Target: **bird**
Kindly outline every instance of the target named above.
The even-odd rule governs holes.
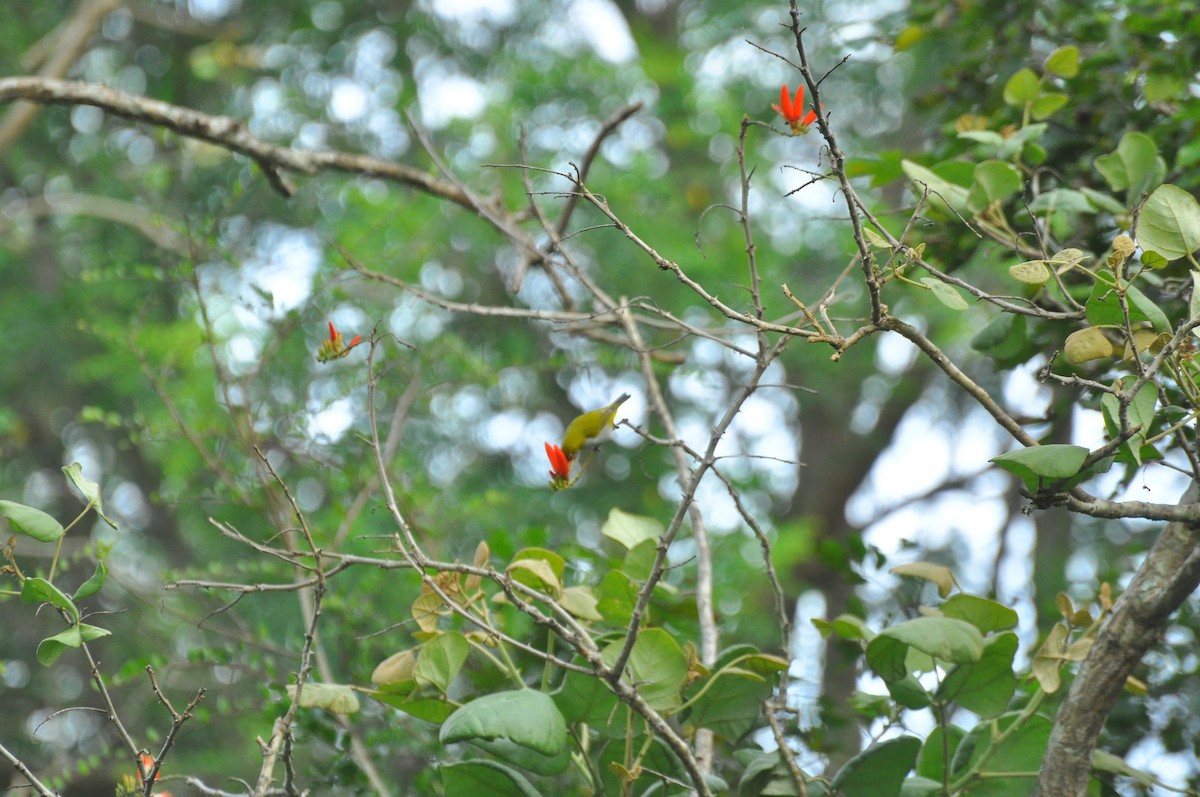
[[[580,450],[590,445],[596,445],[610,438],[615,422],[615,416],[620,405],[630,398],[630,394],[624,393],[607,406],[583,413],[570,422],[566,429],[562,442],[561,449],[569,461],[574,460]]]

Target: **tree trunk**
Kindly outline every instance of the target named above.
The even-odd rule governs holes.
[[[1158,642],[1170,617],[1200,584],[1200,524],[1190,526],[1178,521],[1168,524],[1132,580],[1098,630],[1092,650],[1082,664],[1058,713],[1038,780],[1037,797],[1084,797],[1090,775],[1092,754],[1107,717],[1122,690],[1127,679],[1150,647]],[[1200,490],[1194,482],[1180,501],[1186,505],[1200,500]]]

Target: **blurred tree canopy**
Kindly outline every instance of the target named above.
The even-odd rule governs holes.
[[[10,534],[0,586],[0,745],[16,787],[43,793],[525,794],[1029,794],[1078,794],[1046,774],[1077,772],[1090,793],[1141,793],[1200,785],[1194,617],[1196,498],[1177,499],[1196,475],[1195,255],[1200,243],[1196,13],[1189,2],[814,3],[603,0],[415,3],[78,0],[15,5],[0,61],[0,299],[7,355],[0,373],[0,501]],[[628,393],[610,440],[547,484],[547,453],[573,417]],[[821,118],[798,129],[772,109],[781,87]],[[1140,579],[1163,588],[1151,606],[1114,600]]]

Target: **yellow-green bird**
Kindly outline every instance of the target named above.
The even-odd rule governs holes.
[[[608,439],[615,425],[615,416],[620,405],[631,397],[626,392],[605,407],[583,413],[570,422],[565,432],[561,448],[569,461],[574,459],[580,450],[590,445],[596,445]]]

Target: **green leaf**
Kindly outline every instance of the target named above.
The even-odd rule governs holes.
[[[1044,71],[1049,74],[1064,78],[1074,78],[1078,72],[1079,50],[1075,45],[1066,45],[1058,48],[1048,56],[1044,64]]]
[[[1113,284],[1105,279],[1097,279],[1085,306],[1085,315],[1088,322],[1096,326],[1124,326],[1124,318],[1121,306]],[[1171,324],[1164,312],[1134,285],[1128,285],[1125,290],[1130,322],[1149,321],[1156,332],[1171,333]]]
[[[371,682],[382,687],[394,687],[386,691],[394,692],[396,687],[401,684],[405,685],[404,695],[410,692],[416,687],[414,675],[416,656],[413,650],[405,649],[392,654],[378,664],[373,671],[371,677]]]
[[[657,539],[644,541],[626,552],[624,559],[618,569],[636,582],[644,582],[649,576],[653,569],[657,554]]]
[[[635,642],[627,664],[632,683],[636,684],[639,692],[649,705],[658,710],[674,708],[680,704],[680,692],[686,681],[688,673],[687,658],[672,635],[659,627],[641,630]],[[625,638],[619,638],[601,650],[604,661],[611,666],[616,660],[625,642]]]
[[[1080,190],[1097,211],[1101,211],[1116,215],[1124,213],[1125,209],[1124,205],[1113,198],[1109,195],[1083,186]]]
[[[868,639],[873,638],[874,635],[861,618],[848,614],[842,614],[832,622],[819,618],[812,618],[811,622],[824,638],[828,638],[833,635],[849,640]]]
[[[1200,248],[1200,203],[1190,194],[1172,185],[1162,185],[1153,192],[1142,208],[1137,233],[1138,243],[1146,250],[1154,251],[1171,261],[1184,257]]]
[[[1017,776],[1006,778],[996,776],[1002,773],[1027,773],[1039,771],[1053,725],[1045,716],[1035,714],[994,749],[986,769],[994,776],[973,782],[966,793],[973,797],[1028,797],[1032,783],[1030,779]],[[992,734],[1006,731],[1018,718],[1018,714],[1007,714],[996,720],[999,728],[994,728],[991,723],[981,722],[972,729],[957,748],[951,771],[961,772],[979,759],[989,747]]]
[[[995,148],[998,151],[1005,141],[1004,137],[995,131],[985,130],[972,130],[959,132],[956,136],[961,139],[969,140]]]
[[[1006,139],[996,156],[1002,160],[1008,160],[1023,152],[1025,160],[1031,165],[1035,165],[1045,157],[1044,150],[1037,144],[1048,128],[1047,123],[1039,122],[1027,125]]]
[[[968,202],[968,190],[945,179],[934,172],[916,163],[905,159],[901,164],[904,173],[915,185],[918,192],[923,195],[928,191],[928,200],[934,206],[944,211],[953,211],[963,215],[969,213]]]
[[[1033,71],[1027,68],[1023,68],[1017,72],[1006,82],[1003,92],[1004,101],[1009,105],[1021,106],[1036,101],[1041,92],[1041,82]]]
[[[505,738],[496,739],[484,740],[477,739],[471,742],[472,745],[521,770],[545,776],[551,776],[563,773],[571,764],[571,746],[564,746],[560,752],[552,756],[545,755],[528,747],[518,745]]]
[[[940,597],[944,598],[948,596],[956,582],[953,572],[948,568],[942,565],[926,562],[912,562],[897,565],[890,568],[890,572],[896,575],[915,577],[927,580],[935,584]]]
[[[631,514],[614,507],[610,511],[608,516],[601,529],[602,535],[614,540],[628,549],[632,549],[640,544],[649,540],[657,540],[665,531],[664,527],[661,522],[653,518]]]
[[[968,309],[969,305],[956,288],[932,277],[925,277],[920,280],[942,304],[953,310],[960,311]]]
[[[45,666],[49,666],[68,648],[79,648],[84,643],[110,635],[111,631],[84,623],[79,623],[54,636],[42,640],[37,649],[36,656],[39,662]]]
[[[1123,136],[1116,150],[1107,155],[1097,157],[1095,161],[1096,169],[1114,191],[1127,190],[1127,200],[1133,201],[1160,183],[1165,173],[1165,162],[1159,157],[1156,144],[1148,135],[1130,131]]]
[[[1007,708],[1017,687],[1018,679],[1013,670],[1013,659],[1019,645],[1016,635],[1010,632],[986,640],[983,654],[977,662],[958,665],[948,673],[937,691],[939,699],[954,702],[986,719],[998,716]]]
[[[91,507],[95,509],[100,518],[116,531],[120,527],[104,514],[100,487],[97,483],[82,476],[82,466],[77,462],[62,468],[64,473],[80,492]]]
[[[1030,666],[1031,673],[1045,692],[1051,694],[1057,691],[1061,683],[1060,669],[1064,661],[1064,654],[1069,633],[1068,627],[1063,623],[1056,623],[1051,629],[1046,638],[1036,652]]]
[[[1099,327],[1087,327],[1073,331],[1063,343],[1063,351],[1068,363],[1077,364],[1110,357],[1115,354],[1115,349],[1112,343]]]
[[[894,701],[905,708],[917,710],[929,706],[931,702],[929,694],[922,686],[914,675],[910,674],[897,681],[884,682]]]
[[[1048,212],[1055,213],[1073,213],[1092,214],[1096,213],[1095,206],[1081,190],[1060,188],[1042,192],[1028,206],[1029,210],[1034,213]]]
[[[1029,491],[1036,491],[1046,483],[1068,479],[1078,474],[1089,452],[1086,447],[1066,444],[1053,444],[1049,445],[1032,446],[1010,451],[994,457],[990,461],[1021,478]]]
[[[549,567],[555,583],[562,583],[565,571],[565,562],[561,555],[553,551],[536,547],[529,547],[519,551],[510,558],[513,563],[523,560],[545,562]]]
[[[638,597],[638,588],[627,575],[620,571],[610,570],[601,580],[596,589],[597,604],[595,608],[607,624],[614,626],[622,626],[627,624],[632,617],[632,613]]]
[[[80,633],[80,636],[83,642],[88,642],[111,635],[111,632],[105,629],[85,623],[79,623],[77,627]]]
[[[1130,427],[1141,426],[1140,431],[1131,436],[1122,446],[1122,450],[1126,452],[1132,461],[1140,465],[1143,459],[1142,450],[1156,416],[1158,396],[1157,388],[1153,382],[1146,382],[1130,402],[1127,411],[1127,417]],[[1114,395],[1107,393],[1101,397],[1101,410],[1106,429],[1110,437],[1115,437],[1120,431],[1120,402]],[[1117,386],[1132,385],[1133,377],[1126,377],[1118,381]]]
[[[532,547],[523,549],[514,554],[506,572],[516,581],[526,586],[547,594],[556,599],[561,595],[563,577],[565,570],[565,562],[560,555],[547,549]]]
[[[620,733],[624,735],[624,723],[620,713],[614,711],[617,706],[618,700],[612,692],[600,679],[572,671],[567,671],[561,687],[551,697],[569,724],[585,723],[599,728],[603,730],[610,721],[614,721],[618,724]]]
[[[975,335],[971,342],[973,348],[993,358],[1002,366],[1010,362],[1024,362],[1030,349],[1027,323],[1024,316],[1011,313],[999,313]]]
[[[563,590],[559,601],[563,608],[578,618],[590,621],[599,621],[603,619],[597,610],[598,600],[590,586],[582,585],[568,587]]]
[[[1033,118],[1040,121],[1048,118],[1066,105],[1069,99],[1066,94],[1055,92],[1047,92],[1038,97],[1034,102],[1031,109],[1031,114]]]
[[[748,671],[734,668],[719,670],[705,682],[707,687],[692,706],[687,716],[688,724],[709,729],[726,740],[735,741],[752,728],[760,714],[762,702],[774,691],[774,679],[767,679]]]
[[[444,694],[448,691],[451,683],[457,675],[468,656],[470,645],[464,635],[456,631],[447,631],[421,645],[412,677],[420,684],[432,685]]]
[[[943,617],[919,617],[884,629],[867,644],[866,653],[868,665],[885,681],[900,680],[908,674],[907,658],[910,647],[943,663],[961,663],[978,661],[983,651],[983,637],[975,627],[961,620]]]
[[[1095,749],[1092,753],[1091,763],[1094,770],[1111,773],[1128,777],[1147,789],[1151,789],[1160,783],[1152,773],[1132,767],[1124,759],[1103,750]]]
[[[1026,260],[1009,268],[1009,276],[1022,283],[1035,286],[1044,285],[1052,276],[1046,260]]]
[[[37,509],[13,502],[0,500],[0,514],[6,518],[13,531],[20,534],[24,534],[42,542],[53,542],[61,538],[65,532],[62,526],[51,516]]]
[[[926,739],[917,762],[916,771],[918,775],[941,783],[944,774],[959,744],[967,732],[955,725],[939,726],[934,727]]]
[[[898,797],[905,777],[913,768],[921,748],[920,739],[906,736],[887,740],[872,745],[847,762],[834,777],[830,785],[832,791],[846,797]]]
[[[98,561],[93,575],[78,588],[72,597],[74,601],[83,600],[97,593],[103,586],[106,580],[107,574],[107,569],[102,560]]]
[[[542,797],[541,793],[518,771],[497,762],[481,759],[473,759],[450,764],[443,764],[438,767],[443,786],[443,793],[451,795],[470,795],[474,797]]]
[[[37,649],[36,656],[39,662],[44,666],[50,666],[68,647],[73,648],[81,647],[82,639],[78,626],[73,626],[56,635],[42,640]]]
[[[420,697],[415,694],[390,693],[383,690],[378,690],[373,692],[368,692],[369,696],[377,701],[401,710],[415,718],[435,724],[441,724],[453,714],[457,706],[440,697]]]
[[[299,696],[298,705],[303,708],[320,708],[339,714],[351,714],[359,711],[360,705],[354,688],[350,685],[308,682],[300,690],[296,684],[287,684],[286,689],[289,698],[296,701]]]
[[[976,166],[974,172],[974,181],[970,194],[970,208],[978,212],[994,201],[1002,201],[1019,192],[1023,186],[1021,174],[1012,164],[998,160],[985,160]]]
[[[504,739],[547,756],[555,757],[566,748],[568,740],[565,720],[552,699],[544,693],[529,688],[486,694],[460,707],[442,724],[438,739],[444,744],[465,741]]]
[[[23,580],[20,598],[23,603],[37,603],[48,602],[66,612],[74,623],[80,619],[80,612],[72,600],[51,583],[41,578],[32,577]]]
[[[1184,91],[1185,85],[1177,76],[1152,71],[1146,78],[1142,85],[1142,93],[1147,102],[1153,103],[1174,98]]]
[[[1011,608],[995,601],[971,594],[958,594],[945,601],[938,607],[943,615],[968,622],[985,634],[1013,628],[1017,625],[1018,619],[1016,612]]]

